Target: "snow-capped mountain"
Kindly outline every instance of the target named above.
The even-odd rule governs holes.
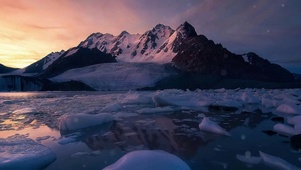
[[[59,87],[61,83],[68,83],[64,85],[67,87],[71,84],[80,84],[96,90],[126,90],[150,88],[154,88],[163,89],[175,85],[173,88],[192,89],[205,87],[206,88],[213,88],[215,83],[225,79],[238,80],[233,82],[242,82],[244,87],[253,87],[244,84],[244,80],[252,80],[266,82],[279,82],[283,83],[288,82],[292,84],[277,86],[268,86],[271,87],[299,87],[301,84],[293,85],[295,78],[289,71],[258,56],[254,53],[249,53],[241,55],[235,54],[229,51],[220,44],[215,44],[214,41],[207,39],[206,36],[197,34],[193,26],[186,21],[174,30],[168,26],[160,24],[142,34],[131,34],[126,31],[122,31],[119,35],[115,36],[111,34],[94,33],[89,36],[77,46],[64,51],[51,53],[45,57],[22,70],[18,70],[8,78],[11,80],[13,85],[20,83],[19,79],[12,76],[17,75],[26,77],[31,76],[34,80],[38,80],[41,85],[44,89],[61,89],[49,87],[53,84]],[[202,75],[209,76],[213,76],[216,81],[208,83],[198,76]],[[224,87],[222,84],[214,87]],[[254,87],[266,87],[262,86],[254,85]],[[241,85],[236,83],[235,88]],[[231,84],[228,88],[234,88]],[[4,81],[4,86],[8,85]],[[80,90],[82,88],[72,88]]]
[[[109,53],[117,57],[117,61],[136,62],[146,62],[167,63],[171,61],[173,57],[177,54],[179,44],[185,39],[191,36],[195,36],[197,35],[194,28],[187,21],[179,26],[175,31],[169,27],[162,24],[157,24],[153,29],[146,31],[143,35],[137,34],[130,34],[125,31],[121,32],[118,36],[114,36],[110,34],[95,33],[91,34],[88,38],[80,43],[77,47],[93,48],[97,48],[104,52]]]
[[[53,52],[49,54],[40,60],[30,65],[25,68],[25,73],[38,73],[46,69],[55,61],[63,54],[66,52],[63,50],[59,51],[61,52]]]
[[[77,53],[80,48],[97,49],[104,53],[112,54],[112,56],[116,56],[116,60],[120,62],[151,62],[158,63],[162,64],[171,62],[172,58],[174,58],[178,51],[179,47],[185,39],[196,36],[197,34],[193,26],[186,21],[175,30],[169,27],[162,24],[158,24],[152,29],[147,31],[143,34],[130,34],[126,31],[122,31],[117,37],[111,34],[94,33],[89,36],[76,47],[71,48],[66,51],[63,50],[59,52],[53,52],[49,54],[40,60],[36,62],[25,68],[25,73],[41,73],[53,64],[57,60],[60,58],[65,58]]]

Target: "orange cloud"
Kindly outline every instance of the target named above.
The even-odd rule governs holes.
[[[118,34],[123,30],[134,31],[136,32],[141,29],[134,24],[141,18],[122,1],[100,1],[92,0],[88,2],[83,0],[67,0],[63,1],[59,0],[44,0],[46,1],[34,0],[23,1],[21,0],[14,1],[8,0],[2,0],[0,8],[0,20],[1,24],[0,31],[0,63],[16,67],[25,67],[31,62],[41,58],[53,51],[57,51],[75,46],[93,32],[98,32]],[[17,58],[27,62],[18,62]]]

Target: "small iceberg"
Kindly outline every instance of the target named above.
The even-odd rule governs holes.
[[[118,161],[111,165],[103,169],[104,170],[190,170],[190,168],[186,163],[176,156],[171,154],[164,151],[156,150],[141,150],[137,151],[133,151],[129,153],[128,153],[119,159]]]
[[[94,126],[100,125],[104,123],[113,121],[113,119],[114,119],[112,115],[108,113],[102,113],[94,115],[82,113],[78,113],[80,114],[76,114],[70,115],[72,114],[66,114],[62,116],[61,117],[59,120],[59,129],[62,131],[69,131],[76,130],[89,127]]]
[[[202,120],[202,121],[199,125],[200,130],[214,133],[228,136],[231,136],[231,134],[221,127],[215,122],[211,121],[209,118],[205,117]]]
[[[291,117],[287,118],[287,122],[290,124],[295,125],[301,124],[301,116],[293,116],[295,117]]]
[[[261,157],[257,157],[242,155],[238,155],[237,153],[236,157],[237,159],[243,162],[251,164],[259,164],[261,161],[262,160]]]
[[[284,124],[279,123],[273,126],[274,130],[275,131],[281,134],[288,135],[297,135],[297,130],[296,132],[295,128],[292,127]]]
[[[56,155],[48,148],[23,135],[16,135],[6,138],[0,138],[0,170],[39,170],[45,168],[50,164],[56,160]]]
[[[287,170],[301,170],[301,169],[293,165],[281,158],[270,155],[263,152],[259,151],[259,153],[264,163],[268,165],[273,167],[282,169]]]
[[[282,104],[276,108],[276,111],[289,114],[301,114],[301,106],[296,105],[296,104],[289,103],[286,103]]]

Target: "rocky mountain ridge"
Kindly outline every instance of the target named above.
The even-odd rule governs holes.
[[[133,71],[138,71],[142,74],[137,74],[142,81],[147,80],[148,84],[143,84],[148,88],[152,86],[161,88],[200,88],[229,87],[240,87],[239,83],[231,86],[232,82],[237,82],[251,80],[255,82],[255,87],[265,87],[265,85],[261,86],[257,86],[257,81],[261,82],[290,83],[296,81],[296,77],[288,71],[279,65],[271,63],[252,52],[241,54],[234,54],[220,44],[217,44],[203,35],[198,35],[192,25],[186,21],[174,30],[168,26],[160,24],[142,34],[130,34],[126,31],[122,31],[117,37],[111,34],[94,33],[89,36],[77,46],[64,51],[51,53],[45,57],[25,68],[25,71],[19,70],[18,75],[22,72],[37,79],[42,80],[42,84],[51,81],[58,81],[58,83],[71,82],[79,87],[85,87],[77,83],[78,82],[83,83],[91,87],[97,87],[96,90],[103,90],[107,89],[114,90],[110,85],[115,85],[118,77],[124,79],[127,83],[122,90],[135,88],[129,85],[137,84],[138,78],[133,81],[129,80],[128,74],[137,75]],[[204,86],[204,77],[215,82],[228,82],[228,80],[224,81],[224,79],[231,79],[231,83],[226,85],[212,85],[212,81]],[[282,87],[297,87],[289,85],[268,85],[272,88]],[[102,63],[126,63],[124,64],[111,64],[106,67]],[[98,85],[94,80],[105,80],[106,82],[98,82],[102,85]],[[242,87],[249,87],[249,85],[244,83]],[[154,63],[153,67],[146,63]],[[190,82],[190,86],[186,84],[182,82]],[[122,80],[118,80],[119,84],[123,82]],[[49,90],[54,88],[46,86]],[[146,64],[135,64],[137,62]],[[18,73],[13,71],[12,75]],[[155,68],[161,71],[155,71],[154,68]],[[175,86],[170,86],[170,84],[175,84]],[[144,89],[141,85],[139,89]],[[158,82],[155,86],[154,81]],[[121,76],[116,75],[118,72]],[[75,77],[72,79],[67,77]],[[75,78],[77,82],[73,82]],[[118,87],[122,87],[122,83]],[[59,89],[58,85],[55,89]]]

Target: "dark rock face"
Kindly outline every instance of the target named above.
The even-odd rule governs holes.
[[[269,81],[280,82],[290,82],[295,80],[295,79],[294,75],[287,70],[283,68],[279,65],[271,63],[267,60],[260,57],[254,53],[252,52],[250,52],[246,54],[249,62],[250,64],[250,77],[253,79],[265,80]]]
[[[17,70],[16,68],[7,67],[1,64],[0,65],[0,74],[3,73],[7,73]]]
[[[172,49],[174,53],[175,53],[179,52],[180,48],[181,45],[184,40],[191,37],[196,37],[197,35],[197,34],[193,26],[186,21],[184,23],[179,26],[176,30],[177,34],[175,40],[174,40]]]
[[[175,66],[180,70],[186,72],[191,72],[206,75],[216,75],[229,78],[255,80],[271,82],[291,82],[295,80],[294,76],[288,71],[280,66],[276,64],[272,64],[267,60],[261,58],[254,53],[250,53],[246,54],[249,61],[248,63],[243,59],[242,55],[238,55],[230,52],[220,44],[215,44],[212,40],[208,40],[204,35],[199,35],[197,36],[188,38],[184,40],[179,48],[178,54],[174,57],[172,61]]]
[[[62,73],[70,69],[77,68],[79,68],[91,65],[103,63],[107,63],[116,62],[116,59],[110,54],[106,54],[95,48],[91,49],[85,48],[78,48],[76,52],[70,55],[68,53],[70,52],[66,52],[50,66],[43,72],[37,77],[41,77],[45,78],[49,77],[53,77]],[[74,49],[69,49],[72,50],[76,50],[76,48],[72,48]]]

